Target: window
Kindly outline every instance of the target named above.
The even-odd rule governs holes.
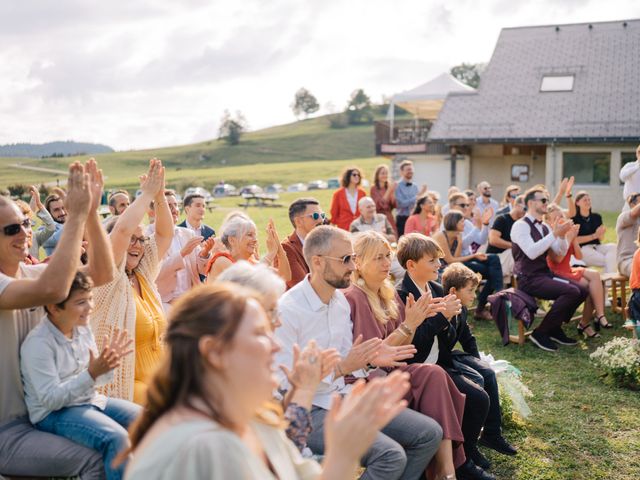
[[[549,92],[572,91],[573,89],[574,79],[574,75],[560,76],[556,76],[546,75],[542,77],[542,82],[540,88],[540,92]]]
[[[610,152],[563,152],[563,177],[575,176],[575,184],[587,184],[608,185],[610,182],[610,172],[611,156]]]
[[[635,152],[622,152],[621,155],[621,169],[625,164],[636,161],[636,156]],[[620,185],[623,185],[624,182],[620,182]]]

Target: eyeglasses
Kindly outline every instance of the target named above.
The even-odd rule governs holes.
[[[320,219],[326,220],[326,215],[324,212],[318,213],[319,212],[315,212],[313,213],[304,215],[305,217],[309,217],[316,221]]]
[[[134,246],[134,245],[139,242],[143,247],[149,240],[149,238],[148,236],[144,236],[140,237],[132,236],[130,240],[130,246]]]
[[[335,257],[327,255],[319,255],[319,256],[339,261],[345,266],[351,263],[351,262],[355,262],[356,256],[355,252],[351,254],[348,254],[342,257]]]
[[[456,206],[462,208],[466,208],[470,206],[471,205],[466,203],[462,203],[460,204],[456,204]]]
[[[533,200],[538,201],[539,201],[543,204],[545,204],[549,202],[549,199],[545,197],[541,198],[536,198]]]
[[[15,236],[21,231],[21,227],[27,230],[31,228],[31,220],[27,218],[22,221],[22,222],[14,224],[6,225],[8,226],[3,227],[3,231],[4,235],[9,236]]]
[[[356,172],[352,172],[351,174],[352,178],[354,176],[360,177],[361,176],[360,173]]]
[[[513,199],[517,198],[518,194],[519,193],[511,193],[510,192],[509,197]]]

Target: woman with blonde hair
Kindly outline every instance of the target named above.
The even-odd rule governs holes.
[[[440,300],[432,299],[430,295],[425,295],[415,302],[411,299],[405,307],[389,278],[392,256],[392,250],[387,240],[380,233],[370,231],[359,235],[355,241],[356,265],[352,284],[344,293],[350,305],[354,337],[362,335],[364,340],[380,338],[390,345],[404,345],[412,343],[415,330],[427,319],[444,310],[445,306]],[[411,408],[436,420],[443,429],[443,440],[429,467],[431,478],[441,479],[455,478],[455,467],[462,465],[466,459],[461,445],[464,440],[461,428],[464,405],[464,397],[444,370],[435,364],[415,363],[398,369],[410,373],[411,390],[408,397]]]
[[[251,479],[280,480],[353,478],[360,457],[374,439],[376,432],[407,404],[401,399],[408,389],[406,377],[401,374],[367,385],[359,382],[345,399],[334,398],[334,406],[327,417],[326,430],[328,448],[321,468],[315,461],[304,459],[283,433],[281,419],[265,407],[277,382],[273,367],[273,355],[280,349],[273,338],[266,314],[255,294],[235,284],[199,285],[178,300],[171,312],[166,336],[167,354],[165,361],[156,374],[150,387],[148,405],[130,431],[133,456],[125,475],[128,480],[189,478],[194,479]]]

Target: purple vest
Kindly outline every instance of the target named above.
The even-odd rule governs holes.
[[[526,255],[516,243],[512,243],[512,253],[514,260],[514,274],[521,277],[523,276],[552,275],[548,266],[546,258],[546,252],[533,260]],[[532,239],[536,242],[541,240],[543,236],[533,222],[527,217],[522,218],[529,226]],[[548,228],[543,223],[542,227],[545,237],[549,232]]]

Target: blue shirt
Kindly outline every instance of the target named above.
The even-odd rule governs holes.
[[[60,239],[63,230],[64,224],[59,223],[55,221],[55,231],[42,245],[43,249],[45,250],[46,256],[51,256],[57,245]],[[41,226],[38,232],[47,228],[46,226]]]
[[[419,189],[415,183],[409,183],[403,180],[398,183],[395,191],[395,195],[397,208],[397,215],[406,216],[410,216],[415,205]]]

